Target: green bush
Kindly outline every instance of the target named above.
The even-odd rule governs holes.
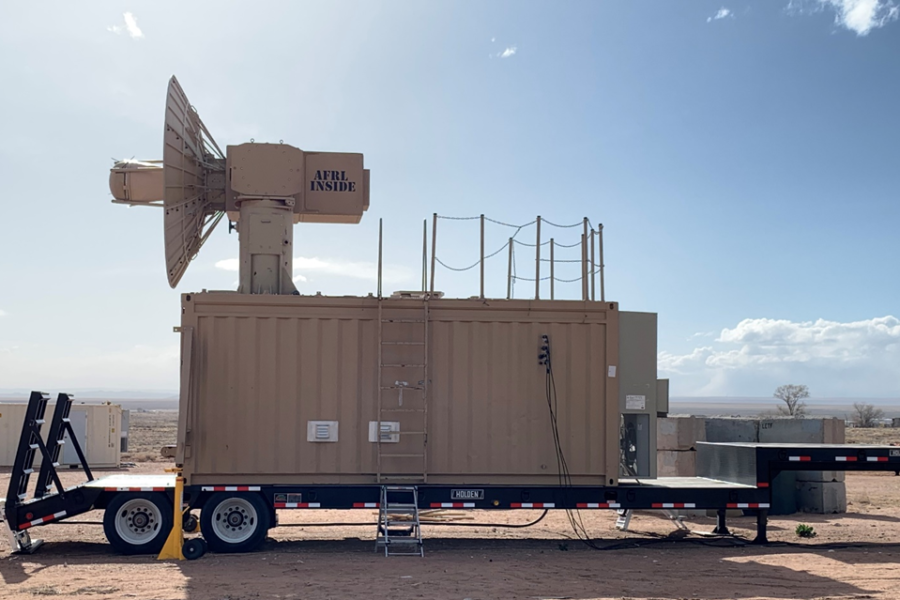
[[[803,538],[812,538],[817,535],[813,527],[809,525],[803,524],[798,524],[795,530],[796,536]]]

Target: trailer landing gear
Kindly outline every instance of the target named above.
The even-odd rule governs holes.
[[[757,535],[752,543],[756,545],[762,545],[770,543],[767,538],[767,522],[768,510],[764,509],[757,510]]]

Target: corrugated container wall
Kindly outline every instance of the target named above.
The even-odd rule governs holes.
[[[555,403],[561,447],[575,484],[616,484],[618,471],[618,391],[615,373],[618,356],[618,312],[616,303],[572,301],[480,300],[431,299],[427,304],[428,343],[421,343],[427,303],[414,299],[384,299],[380,310],[377,298],[243,295],[228,292],[183,295],[182,344],[182,379],[178,452],[188,483],[375,483],[377,472],[414,476],[426,470],[428,483],[558,484],[557,459],[548,404],[546,369],[538,363],[542,335],[549,335],[556,394]],[[378,388],[383,387],[382,404],[403,431],[425,426],[428,456],[424,466],[415,459],[378,459],[377,443],[370,437],[371,422],[378,422]],[[414,455],[423,438],[402,434],[389,452]],[[428,385],[407,366],[427,362]],[[427,424],[412,425],[417,410],[427,406]],[[323,442],[313,441],[318,431],[313,421],[321,422]]]

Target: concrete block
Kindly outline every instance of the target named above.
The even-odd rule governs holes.
[[[842,426],[843,422],[832,418],[821,419],[817,418],[803,418],[779,417],[760,420],[759,429],[759,443],[798,443],[803,444],[844,443],[844,434],[843,427],[838,427],[838,421]]]
[[[696,477],[696,450],[659,450],[657,453],[657,477]]]
[[[759,420],[759,442],[766,443],[834,444],[845,443],[844,420],[832,418],[805,418],[778,417]],[[841,471],[803,471],[797,473],[797,480],[808,482],[822,482],[845,481],[845,473]]]
[[[706,441],[706,432],[704,419],[692,417],[672,417],[657,419],[657,450],[688,450],[695,449],[696,441]]]
[[[846,481],[846,471],[797,471],[796,473],[798,481],[819,483],[838,482],[842,482]]]
[[[844,482],[797,482],[797,502],[799,511],[809,513],[822,514],[845,513],[847,508],[846,487]]]
[[[756,419],[748,419],[724,417],[714,417],[705,419],[706,425],[706,441],[711,442],[759,442],[759,421]]]
[[[774,516],[789,515],[796,513],[798,509],[797,492],[797,473],[789,471],[783,471],[777,474],[772,482],[771,489],[771,504],[769,514]]]

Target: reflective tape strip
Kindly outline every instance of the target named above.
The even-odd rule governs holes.
[[[217,492],[224,491],[260,491],[260,486],[202,486],[201,489],[203,491],[213,491]]]
[[[767,488],[771,485],[767,482],[758,482],[757,487],[760,488]]]
[[[789,461],[794,462],[804,462],[811,461],[811,457],[809,456],[789,456]]]
[[[430,506],[432,508],[475,508],[475,502],[444,502],[442,503],[431,503]]]
[[[575,506],[578,508],[619,508],[621,504],[617,503],[579,503]]]
[[[351,505],[355,508],[378,508],[380,503],[375,502],[356,502]]]
[[[771,506],[767,503],[730,503],[726,504],[727,508],[768,508]]]
[[[166,487],[108,487],[103,489],[108,492],[162,492],[166,491]]]
[[[880,457],[867,457],[867,461],[870,462],[888,462],[888,457],[882,457],[884,456]]]
[[[62,511],[37,519],[19,525],[19,530],[22,530],[48,522],[66,516],[66,511]]]
[[[556,504],[552,503],[511,503],[511,508],[554,508]]]
[[[835,459],[838,462],[855,462],[859,459],[855,456],[836,456]]]
[[[279,502],[275,502],[274,505],[275,508],[320,508],[320,503],[293,503]]]
[[[696,508],[696,503],[653,503],[652,506],[654,508],[661,508],[665,509],[672,508]]]

